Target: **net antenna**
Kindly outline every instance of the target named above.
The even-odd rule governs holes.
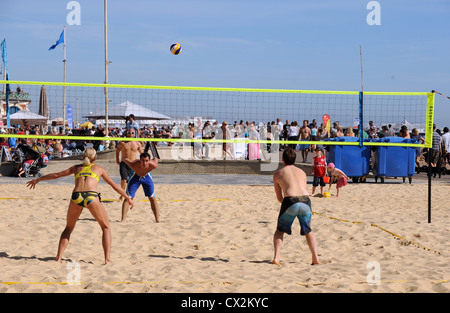
[[[363,71],[362,52],[362,47],[360,44],[360,56],[361,76],[361,90],[359,96],[359,125],[358,129],[359,131],[359,135],[360,147],[362,147],[363,143],[363,110],[364,106],[363,85]]]
[[[437,91],[433,90],[432,92],[436,93],[444,97],[445,97],[450,100],[450,97],[441,93]]]
[[[360,57],[361,73],[361,90],[363,93],[363,67],[362,52],[362,47],[360,44]]]

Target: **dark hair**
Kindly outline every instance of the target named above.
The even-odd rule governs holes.
[[[285,164],[288,165],[293,165],[295,162],[296,158],[296,154],[295,150],[289,147],[290,148],[285,149],[283,153],[282,158]]]
[[[142,159],[146,157],[151,158],[150,154],[147,152],[142,152],[144,153],[140,154],[140,159]]]

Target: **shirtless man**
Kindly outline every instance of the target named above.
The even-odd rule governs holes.
[[[307,189],[307,178],[305,172],[295,166],[296,152],[291,148],[287,148],[283,153],[282,159],[283,161],[283,167],[275,173],[273,179],[276,196],[278,201],[282,203],[278,219],[277,228],[273,236],[274,252],[274,257],[272,263],[278,265],[280,264],[280,253],[283,242],[284,233],[291,234],[291,227],[296,216],[299,220],[301,228],[300,234],[305,237],[310,250],[312,254],[312,265],[320,264],[317,252],[317,245],[315,236],[310,227],[312,213],[311,208],[311,203]]]
[[[140,142],[134,141],[119,141],[116,151],[116,163],[120,166],[121,186],[123,190],[125,190],[131,171],[130,167],[124,162],[124,159],[127,158],[131,160],[135,160],[137,152],[144,153]],[[135,129],[131,129],[127,131],[127,138],[135,138]],[[122,195],[119,199],[122,200]],[[119,154],[121,156],[119,159]]]
[[[311,139],[311,130],[308,126],[308,121],[306,120],[303,121],[303,125],[300,129],[300,141],[305,140],[307,141]],[[309,146],[308,144],[300,144],[300,148],[302,155],[303,159],[303,163],[306,163],[307,161],[308,152]]]
[[[129,180],[126,189],[127,196],[128,194],[131,199],[134,199],[137,189],[142,185],[144,192],[145,196],[147,196],[150,202],[151,208],[154,214],[156,223],[159,223],[159,216],[158,205],[155,196],[155,190],[153,180],[150,172],[158,167],[158,159],[156,158],[150,159],[150,153],[144,152],[140,155],[140,159],[131,160],[127,158],[124,159],[124,162],[132,169],[133,173],[132,177]],[[130,208],[128,201],[124,201],[122,205],[122,222],[124,222],[126,218],[127,213]]]

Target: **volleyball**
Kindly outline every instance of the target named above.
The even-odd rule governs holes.
[[[170,50],[173,55],[178,55],[181,51],[182,49],[180,44],[176,43],[172,45],[171,44]]]

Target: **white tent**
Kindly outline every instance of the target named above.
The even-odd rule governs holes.
[[[48,118],[44,116],[28,111],[26,111],[22,110],[10,115],[10,124],[13,125],[25,125],[23,124],[32,125],[46,125],[48,120]],[[7,120],[8,119],[4,116],[3,120],[4,124]]]
[[[426,126],[425,124],[411,123],[405,119],[400,123],[391,123],[392,127],[396,133],[397,132],[400,131],[401,127],[404,125],[407,127],[409,132],[410,132],[415,128],[417,129],[419,133],[425,133]]]
[[[131,114],[135,115],[135,120],[163,120],[170,119],[170,117],[154,111],[148,109],[140,105],[133,103],[129,101],[124,102],[110,107],[108,107],[108,120],[124,119]],[[86,115],[83,117],[100,119],[105,119],[105,109],[99,111],[89,115]]]

